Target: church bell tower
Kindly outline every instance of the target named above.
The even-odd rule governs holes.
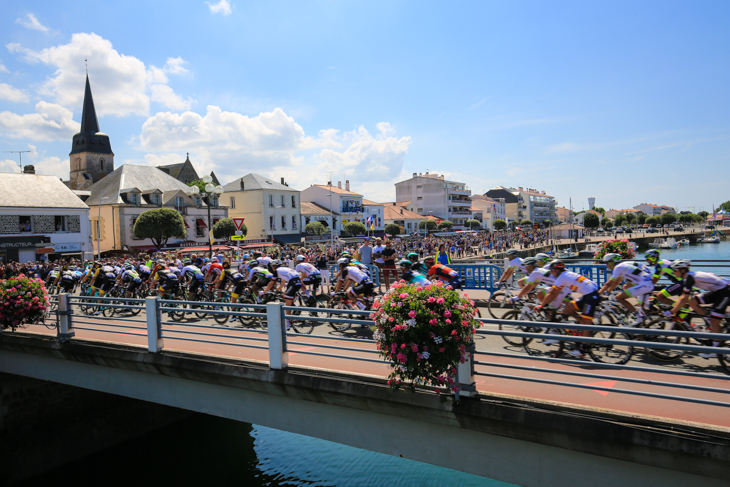
[[[80,132],[74,135],[70,155],[70,176],[69,185],[70,189],[84,190],[110,173],[114,171],[114,154],[111,149],[109,138],[106,134],[100,132],[89,81],[87,73]]]

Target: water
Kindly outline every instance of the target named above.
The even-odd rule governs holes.
[[[159,485],[239,485],[247,487],[270,486],[371,486],[428,487],[455,486],[506,487],[514,485],[431,465],[263,427],[200,414],[121,444],[37,477],[20,485],[31,486],[55,485],[61,478],[67,485],[86,485],[93,481],[106,487]]]
[[[724,240],[717,244],[698,244],[686,246],[681,246],[677,249],[661,249],[661,257],[669,260],[682,259],[688,259],[694,261],[692,269],[709,272],[726,277],[730,277],[730,262],[724,263],[709,263],[697,262],[703,260],[725,260],[730,261],[730,240]],[[643,261],[643,249],[637,257]]]

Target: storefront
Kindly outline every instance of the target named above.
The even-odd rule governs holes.
[[[50,241],[50,237],[40,236],[25,236],[21,237],[0,237],[0,259],[1,263],[16,262],[26,263],[44,259],[44,252],[37,253],[40,249],[47,248]]]

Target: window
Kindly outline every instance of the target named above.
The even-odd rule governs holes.
[[[418,208],[417,211],[420,215],[423,211],[423,208]]]
[[[100,160],[100,167],[101,171],[104,171],[105,169],[105,162],[103,158],[101,159]]]
[[[271,230],[275,230],[274,219],[274,217],[272,216],[270,216],[269,221],[269,229]]]
[[[285,216],[281,216],[281,228],[282,230],[286,230],[286,218]],[[282,198],[283,200],[283,195]]]
[[[273,195],[269,195],[269,207],[273,207],[274,206],[273,199]]]
[[[99,240],[100,232],[100,220],[96,219],[95,221],[94,219],[93,232],[93,238],[96,242],[97,241]]]
[[[296,198],[293,194],[291,197],[291,204],[292,208],[296,208]]]
[[[310,217],[305,217],[305,226],[309,224],[311,220]]]
[[[32,232],[32,228],[31,217],[29,216],[19,216],[19,231],[22,233],[28,233]]]
[[[419,201],[423,199],[423,197],[419,197],[421,196],[417,197],[417,201]]]
[[[281,205],[279,206],[284,207],[285,205],[285,196],[283,194],[280,196],[281,200]]]
[[[64,216],[55,216],[54,219],[55,231],[58,232],[66,232],[67,228],[66,227],[66,217]]]
[[[416,189],[422,189],[422,185],[418,185],[417,184]]]
[[[235,197],[230,197],[230,209],[235,209]]]
[[[132,227],[131,232],[131,238],[135,240],[140,240],[140,239],[135,237],[134,234],[134,226],[138,217],[139,216],[133,216],[131,219],[132,224],[131,227]]]
[[[179,197],[175,197],[175,209],[181,213],[184,211],[184,207],[183,198],[178,196]]]
[[[297,229],[296,216],[292,216],[292,229],[296,230]]]
[[[205,223],[200,219],[196,219],[196,237],[205,237],[205,232],[206,226],[200,223]]]

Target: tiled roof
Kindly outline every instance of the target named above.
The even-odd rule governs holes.
[[[89,207],[83,201],[56,176],[32,174],[8,173],[0,173],[0,207],[35,208],[73,208],[86,209]]]
[[[298,191],[298,190],[257,174],[251,173],[223,186],[225,192],[236,192],[254,190],[269,190],[292,191]],[[243,189],[241,189],[241,182],[243,182]]]
[[[380,203],[365,199],[364,197],[362,201],[363,205],[367,205],[371,206],[376,205],[381,206],[379,205],[384,205],[384,203]]]
[[[350,195],[361,196],[363,196],[361,194],[346,190],[333,185],[334,186],[324,185],[314,185],[314,186],[325,189],[329,191],[331,189],[333,193]]]
[[[397,220],[416,219],[421,220],[425,218],[417,213],[416,213],[399,206],[387,205],[384,208],[384,220]]]
[[[100,198],[104,198],[103,205],[124,203],[120,194],[122,189],[129,188],[137,188],[143,192],[158,190],[165,192],[176,190],[181,190],[187,193],[191,193],[191,188],[187,185],[168,174],[153,166],[124,164],[89,188],[91,195],[86,202],[89,206],[99,205]]]
[[[300,213],[303,215],[330,215],[330,210],[325,207],[313,202],[306,202],[302,201],[300,204]],[[333,215],[340,215],[336,212],[332,212]]]

